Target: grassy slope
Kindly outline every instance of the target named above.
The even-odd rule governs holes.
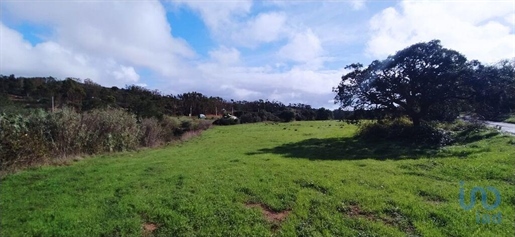
[[[70,166],[38,168],[7,176],[1,182],[1,217],[0,236],[31,235],[80,236],[147,235],[142,226],[146,223],[155,223],[158,228],[151,234],[171,236],[264,236],[272,234],[288,236],[392,236],[409,235],[432,236],[514,236],[515,208],[515,138],[497,136],[463,146],[450,147],[436,154],[396,147],[392,144],[373,145],[360,143],[351,137],[356,127],[335,122],[307,122],[273,125],[259,124],[217,127],[186,143],[174,147],[90,158],[77,162]],[[494,186],[501,192],[502,204],[492,212],[482,209],[479,196],[475,208],[467,212],[461,208],[458,199],[460,179],[465,181],[466,197],[473,186]],[[262,203],[274,211],[292,210],[283,223],[269,223],[257,207],[247,208],[244,203]],[[502,212],[501,224],[476,224],[475,211],[488,214]],[[493,195],[489,195],[489,203],[493,203]]]
[[[503,122],[511,123],[514,123],[515,125],[515,114],[513,115],[512,115],[507,119]]]

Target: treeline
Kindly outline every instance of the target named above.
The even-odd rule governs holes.
[[[221,116],[224,110],[229,113],[242,118],[241,123],[266,121],[319,120],[333,119],[333,111],[323,108],[316,109],[304,104],[292,104],[286,105],[277,101],[260,100],[254,101],[242,101],[226,100],[220,97],[207,96],[197,92],[190,92],[177,95],[166,95],[157,90],[152,90],[136,85],[129,85],[124,88],[112,87],[104,87],[88,79],[82,80],[75,78],[68,78],[64,80],[58,80],[52,77],[31,77],[31,78],[0,75],[0,105],[16,104],[28,108],[42,108],[46,110],[67,107],[73,108],[78,112],[83,112],[95,109],[110,108],[122,108],[136,115],[137,119],[148,118],[154,118],[161,119],[165,116],[197,116],[204,113],[208,118]]]

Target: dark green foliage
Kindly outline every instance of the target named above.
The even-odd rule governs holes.
[[[337,93],[335,100],[341,104],[342,108],[350,107],[356,110],[364,110],[381,109],[394,114],[399,113],[409,117],[416,127],[420,125],[422,120],[432,120],[431,114],[435,107],[442,107],[442,105],[451,105],[462,99],[471,98],[471,91],[466,82],[470,75],[469,66],[465,57],[456,51],[448,49],[442,47],[439,40],[434,40],[426,43],[418,43],[402,50],[382,61],[376,60],[365,68],[360,64],[352,64],[346,67],[353,70],[342,77],[342,82],[333,91]],[[455,108],[451,106],[444,106],[448,111]]]
[[[290,122],[294,120],[295,118],[295,112],[294,112],[290,110],[283,110],[285,111],[281,111],[278,115],[279,118],[285,122]]]
[[[244,114],[240,117],[240,120],[242,124],[247,123],[254,123],[261,122],[262,120],[260,116],[257,113],[253,112],[252,113],[248,113]]]
[[[372,141],[400,141],[409,144],[413,144],[433,146],[441,146],[450,144],[453,142],[453,138],[450,132],[435,127],[425,123],[419,126],[414,126],[411,122],[406,119],[395,119],[393,120],[381,120],[376,123],[366,123],[360,124],[357,136],[365,140]]]
[[[472,75],[469,80],[472,88],[475,92],[471,110],[483,118],[490,120],[501,120],[506,119],[502,117],[515,111],[515,59],[510,60],[504,60],[494,65],[486,66],[476,61],[472,61]]]
[[[221,118],[216,120],[212,123],[215,125],[234,125],[239,124],[239,120],[238,119],[226,118]]]
[[[316,112],[316,120],[329,120],[333,118],[333,114],[331,110],[326,109],[322,107],[323,108],[319,108]]]
[[[515,63],[514,59],[501,61],[495,65],[487,66],[483,65],[477,60],[469,61],[457,51],[441,47],[439,39],[428,42],[414,44],[381,61],[376,60],[366,67],[358,63],[349,65],[345,68],[353,70],[342,76],[342,82],[332,91],[336,92],[335,101],[339,103],[342,108],[357,111],[376,111],[391,117],[408,116],[417,127],[423,121],[453,121],[462,112],[473,112],[485,119],[492,120],[505,120],[507,115],[515,110]],[[353,116],[359,117],[357,113]]]
[[[267,111],[262,110],[258,112],[252,112],[241,115],[240,120],[241,124],[248,123],[252,123],[270,121],[275,121],[273,122],[281,121],[281,119],[275,115]]]
[[[86,79],[82,82],[77,78],[68,78],[64,80],[57,80],[51,77],[37,77],[29,78],[0,75],[0,105],[11,103],[22,108],[42,108],[46,110],[52,110],[52,97],[55,109],[65,106],[71,107],[78,111],[86,111],[105,108],[123,108],[136,115],[138,122],[145,118],[154,118],[161,120],[167,116],[196,116],[203,114],[211,118],[221,115],[224,110],[238,117],[248,113],[257,113],[261,121],[293,121],[286,113],[284,119],[278,117],[284,111],[293,111],[295,120],[314,120],[316,116],[315,110],[308,105],[302,104],[291,104],[287,106],[277,101],[262,100],[250,101],[242,101],[226,100],[220,97],[208,97],[198,92],[190,92],[177,95],[165,95],[158,91],[135,85],[129,85],[124,88],[113,87],[109,88],[103,87],[90,79]],[[253,118],[247,121],[258,121]]]

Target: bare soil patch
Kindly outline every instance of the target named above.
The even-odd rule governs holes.
[[[285,220],[291,211],[292,210],[285,210],[278,212],[271,209],[267,206],[261,203],[248,203],[244,205],[248,208],[256,208],[256,207],[260,209],[262,213],[266,218],[269,222],[278,223],[279,223]]]
[[[143,236],[150,236],[152,232],[156,230],[159,227],[156,224],[152,223],[144,223],[143,226],[144,232]]]

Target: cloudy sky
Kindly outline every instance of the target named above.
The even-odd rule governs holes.
[[[357,61],[366,65],[375,59],[381,59],[414,43],[440,38],[444,47],[456,49],[470,59],[477,59],[485,63],[492,63],[502,59],[515,57],[515,1],[476,0],[430,1],[368,1],[364,0],[318,1],[223,1],[193,0],[161,1],[128,0],[122,1],[100,0],[62,1],[57,0],[25,1],[3,0],[0,4],[0,74],[22,76],[53,76],[60,79],[68,77],[89,78],[104,86],[142,85],[169,94],[197,91],[210,96],[220,96],[226,99],[245,100],[263,99],[278,100],[284,103],[303,103],[334,108],[332,88],[337,85],[345,71],[344,66]]]

